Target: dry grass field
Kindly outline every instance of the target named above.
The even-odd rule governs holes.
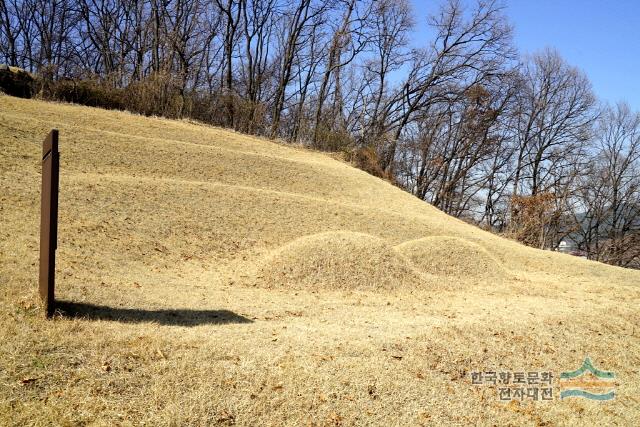
[[[527,248],[456,220],[385,182],[323,154],[192,123],[0,96],[0,425],[442,425],[640,425],[640,274],[564,255]],[[616,373],[616,400],[600,402],[576,398],[560,400],[557,382],[553,401],[499,401],[496,387],[472,385],[472,371],[567,371],[577,369],[588,355],[597,367]],[[57,290],[61,311],[52,321],[44,320],[37,296],[41,144],[48,130],[59,128],[61,163]]]

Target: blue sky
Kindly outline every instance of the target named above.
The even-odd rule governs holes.
[[[547,46],[555,47],[569,63],[583,70],[589,76],[596,94],[601,100],[614,103],[620,100],[626,100],[634,110],[640,111],[640,0],[504,0],[507,15],[514,28],[514,41],[520,51],[532,53]],[[412,0],[415,8],[416,32],[414,43],[418,43],[421,37],[428,37],[429,31],[425,29],[425,17],[436,9],[442,0]]]

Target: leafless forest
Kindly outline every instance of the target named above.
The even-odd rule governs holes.
[[[608,105],[599,101],[586,75],[549,48],[528,56],[519,53],[512,42],[512,30],[500,3],[443,1],[428,22],[417,21],[407,0],[0,0],[0,62],[19,67],[38,75],[38,93],[42,97],[175,118],[190,118],[256,135],[272,137],[322,150],[343,152],[348,159],[369,172],[388,179],[448,213],[539,248],[557,249],[562,241],[574,243],[574,251],[614,265],[640,267],[640,115],[625,104]],[[416,39],[416,28],[428,27],[429,38]]]

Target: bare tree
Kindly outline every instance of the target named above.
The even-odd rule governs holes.
[[[556,51],[548,49],[532,56],[522,67],[522,84],[518,91],[517,131],[518,153],[514,182],[514,194],[527,193],[533,195],[549,189],[549,184],[552,173],[563,165],[569,158],[571,153],[580,153],[590,138],[590,128],[597,115],[594,109],[595,100],[590,83],[583,73],[567,64]]]
[[[17,43],[20,31],[18,19],[14,19],[17,15],[17,3],[5,0],[0,0],[0,51],[3,55],[4,61],[9,63],[11,65],[18,66],[18,50]]]
[[[327,96],[327,92],[332,76],[336,76],[338,98],[340,92],[339,79],[340,69],[351,63],[359,53],[366,49],[369,35],[365,28],[368,16],[371,10],[371,4],[366,0],[344,0],[341,23],[333,32],[333,36],[328,47],[326,65],[321,80],[316,102],[313,138],[311,142],[312,146],[318,146],[320,132],[323,125],[323,109]],[[356,8],[359,4],[363,8]]]
[[[416,52],[411,70],[396,98],[402,105],[400,113],[394,121],[394,135],[389,144],[383,148],[382,167],[386,170],[391,169],[396,155],[396,149],[403,132],[415,115],[428,110],[436,103],[464,93],[467,88],[479,83],[484,76],[499,73],[505,62],[515,56],[511,43],[511,28],[507,23],[500,7],[494,2],[479,2],[468,15],[459,1],[451,0],[431,20],[430,24],[436,31],[436,38],[430,47]]]
[[[224,18],[225,22],[224,43],[223,41],[224,51],[225,71],[223,81],[224,94],[226,99],[227,107],[227,125],[234,128],[235,122],[234,91],[233,78],[233,56],[236,40],[236,36],[242,11],[239,0],[214,0]]]
[[[284,29],[287,35],[282,42],[282,50],[279,68],[278,79],[274,99],[273,116],[270,135],[275,138],[279,132],[281,116],[284,107],[286,92],[289,85],[292,79],[292,72],[297,54],[310,39],[315,40],[317,24],[316,18],[324,12],[324,8],[317,6],[312,7],[312,0],[300,0],[293,8],[285,13],[285,19],[286,25]],[[305,33],[305,29],[311,24],[311,30]]]
[[[564,61],[557,52],[548,49],[529,58],[521,68],[521,81],[516,95],[515,128],[516,148],[513,187],[514,201],[511,212],[511,230],[514,235],[540,247],[555,248],[559,243],[561,234],[569,232],[561,222],[571,210],[570,203],[574,184],[588,152],[592,125],[597,116],[594,97],[590,83],[584,74]],[[530,230],[532,224],[541,224],[534,238],[522,230]],[[545,218],[531,218],[526,215],[538,212],[545,212]],[[553,200],[554,210],[547,210],[548,200]],[[529,208],[537,201],[542,204],[540,209]],[[528,206],[525,210],[519,208]]]
[[[614,107],[606,106],[597,123],[595,131],[596,150],[591,159],[588,171],[581,179],[578,195],[579,202],[574,215],[576,222],[580,225],[576,240],[586,251],[589,257],[616,265],[640,267],[640,249],[638,237],[640,230],[640,113],[633,113],[627,104],[621,103]]]
[[[389,109],[384,108],[390,100],[389,87],[390,74],[399,69],[405,60],[409,59],[409,54],[405,49],[408,43],[409,32],[414,24],[410,4],[405,0],[383,0],[375,4],[372,12],[373,28],[373,34],[371,40],[372,57],[363,64],[363,72],[361,76],[363,87],[368,89],[369,95],[362,103],[364,126],[361,144],[377,146],[387,129]]]

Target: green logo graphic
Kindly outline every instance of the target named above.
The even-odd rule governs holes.
[[[581,367],[574,371],[562,372],[560,376],[560,386],[561,390],[560,397],[562,399],[570,397],[581,397],[593,400],[603,401],[615,399],[615,375],[613,372],[603,371],[594,367],[588,356],[584,361]]]

